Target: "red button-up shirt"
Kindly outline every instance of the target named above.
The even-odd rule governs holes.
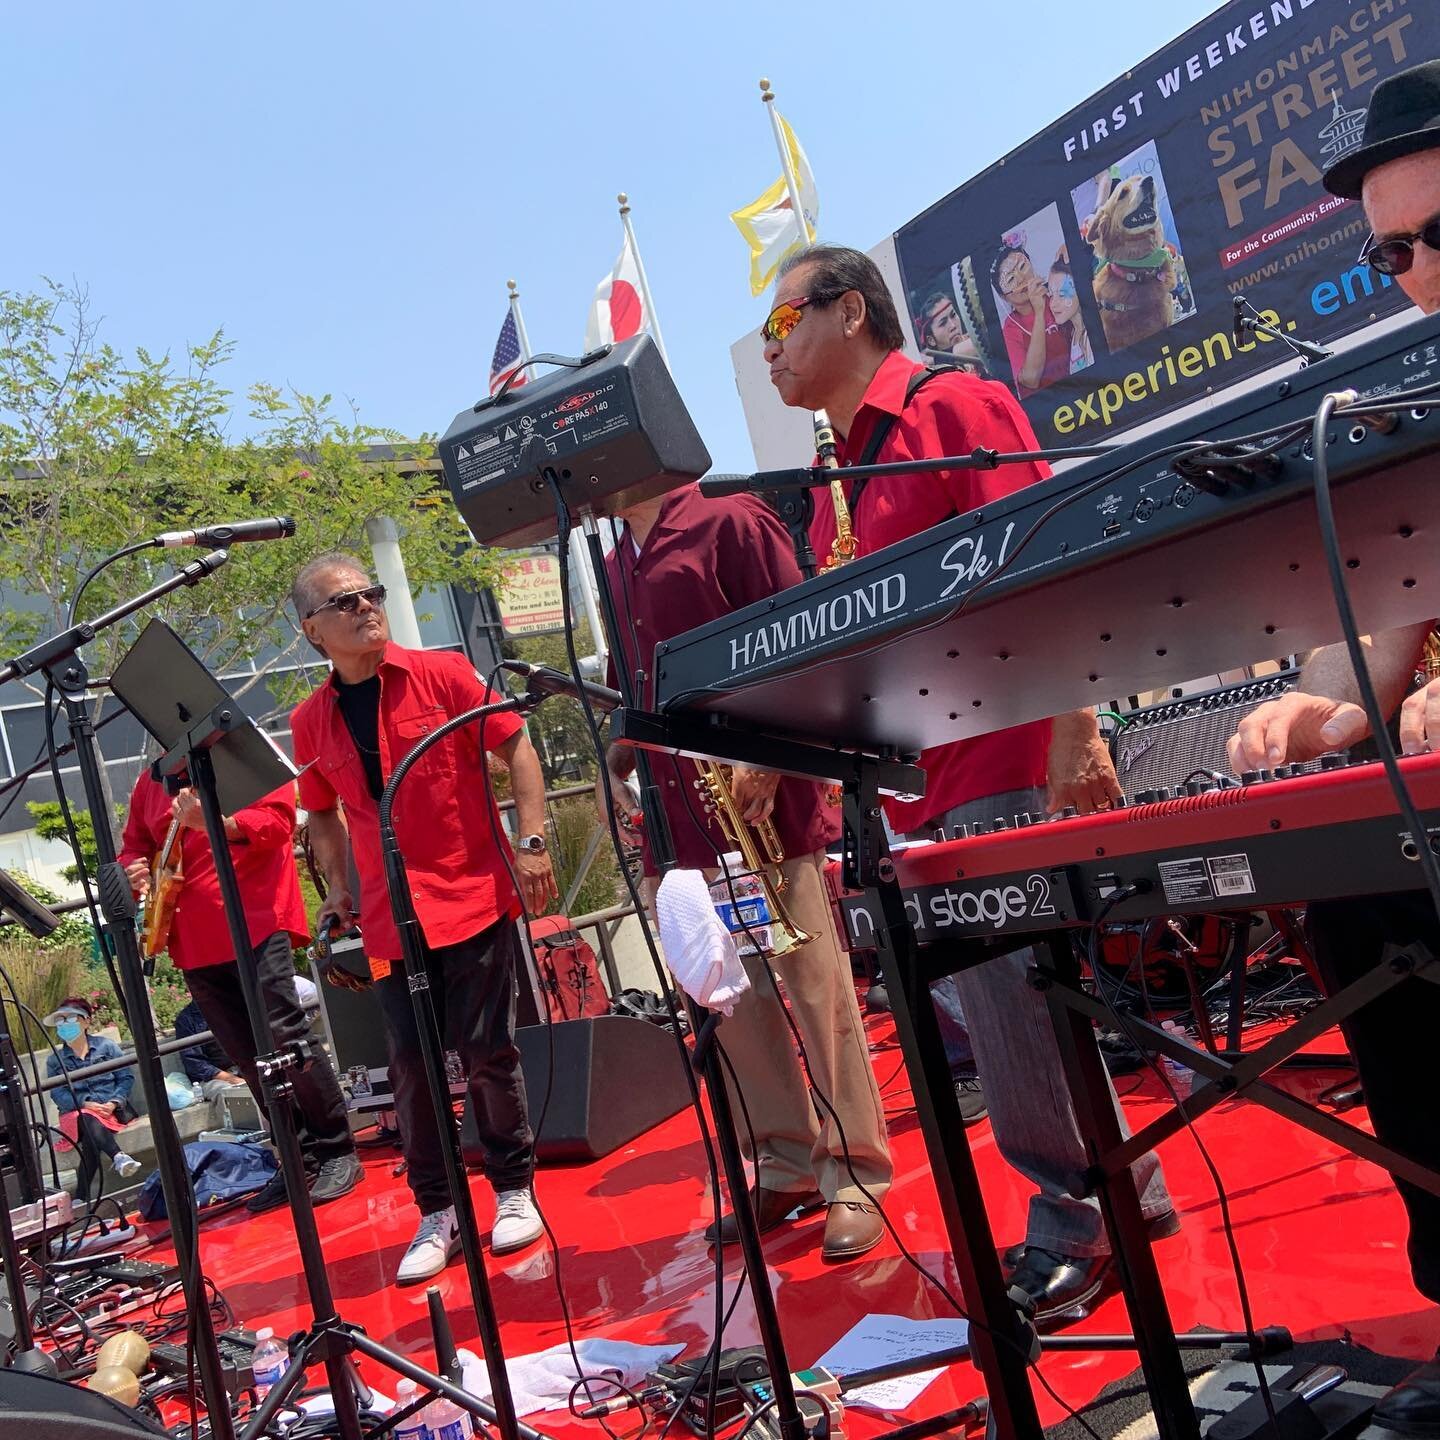
[[[621,642],[629,675],[645,670],[642,704],[653,704],[653,662],[655,645],[798,583],[801,579],[787,530],[768,506],[751,495],[706,500],[693,483],[669,494],[638,556],[628,529],[605,563],[622,630]],[[714,868],[717,855],[733,848],[706,816],[694,786],[697,773],[693,762],[652,753],[649,758],[663,800],[678,862],[684,868]],[[838,810],[826,805],[816,783],[784,778],[777,789],[772,819],[787,857],[820,851],[838,832]],[[646,868],[655,873],[647,851]],[[612,656],[611,684],[616,675]]]
[[[928,381],[906,408],[905,389],[919,367],[895,351],[881,363],[837,452],[842,464],[856,463],[881,415],[898,416],[874,463],[909,461],[968,453],[981,445],[1007,452],[1038,449],[1033,429],[1017,401],[1004,386],[963,372],[943,373]],[[928,778],[925,796],[909,803],[886,797],[886,811],[892,827],[900,834],[923,829],[949,809],[972,800],[1045,785],[1050,722],[1040,721],[926,750],[919,761]],[[991,470],[957,469],[938,473],[872,477],[865,486],[853,522],[859,555],[868,554],[1046,478],[1050,470],[1041,463],[1018,463]],[[834,512],[825,492],[818,494],[810,536],[821,563],[831,554],[835,536]]]
[[[232,816],[239,835],[229,846],[245,911],[249,940],[255,946],[277,932],[287,932],[295,944],[306,944],[309,934],[293,849],[296,814],[294,786],[280,788]],[[178,968],[188,970],[234,961],[235,956],[224,911],[213,854],[206,831],[187,826],[180,831],[180,850],[183,878],[169,936],[168,952]],[[132,790],[119,859],[123,866],[138,860],[153,862],[170,829],[172,799],[146,770]]]
[[[426,752],[399,788],[392,816],[425,942],[432,948],[455,944],[479,933],[502,918],[519,914],[519,902],[497,839],[505,834],[487,780],[485,750],[497,748],[523,728],[519,715],[504,713],[486,718],[482,748],[479,722],[452,734]],[[373,974],[380,979],[403,954],[390,906],[380,844],[378,802],[370,793],[361,759],[343,718],[333,675],[292,712],[292,731],[296,763],[305,767],[300,778],[300,804],[308,811],[328,811],[343,805],[360,882],[360,926]],[[410,749],[448,720],[494,699],[467,658],[455,652],[410,650],[390,643],[380,664],[379,730],[380,770],[385,782]]]

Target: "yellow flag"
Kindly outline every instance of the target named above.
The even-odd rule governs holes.
[[[787,184],[783,175],[751,204],[731,214],[733,219],[751,251],[750,281],[752,294],[759,296],[769,287],[783,258],[793,250],[812,241],[818,232],[818,193],[808,161],[790,126],[777,112],[775,117],[782,133],[804,211],[803,221],[794,214]]]

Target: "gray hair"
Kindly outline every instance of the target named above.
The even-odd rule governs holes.
[[[370,572],[364,562],[351,553],[331,550],[309,560],[296,575],[291,587],[290,598],[298,620],[302,621],[329,597],[321,592],[320,581],[325,574],[336,569],[350,569],[368,579]]]

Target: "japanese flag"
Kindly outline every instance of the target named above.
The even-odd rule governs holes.
[[[586,327],[585,346],[588,351],[608,342],[618,342],[632,337],[648,326],[649,318],[645,311],[637,262],[628,233],[612,272],[602,280],[596,290]]]

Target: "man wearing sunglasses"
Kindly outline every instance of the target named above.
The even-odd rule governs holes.
[[[922,371],[901,353],[903,337],[891,296],[877,267],[863,252],[814,244],[784,262],[763,336],[772,381],[784,403],[807,410],[826,409],[838,435],[841,463],[904,461],[968,453],[980,445],[1013,452],[1037,449],[1034,434],[1019,404],[1003,385],[959,372],[937,373],[912,390]],[[1008,1253],[1012,1285],[1025,1293],[1038,1322],[1053,1323],[1086,1315],[1108,1279],[1111,1261],[1098,1203],[1069,1195],[1070,1180],[1088,1166],[1045,1000],[1025,982],[1029,947],[968,970],[937,987],[937,999],[952,1022],[962,1011],[998,1147],[1007,1160],[1040,1188],[1030,1203],[1026,1241]],[[1083,711],[926,751],[919,760],[927,775],[926,796],[910,803],[886,797],[886,815],[894,831],[918,840],[953,834],[955,827],[1072,805],[1086,811],[1107,806],[1121,794],[1093,712]],[[1048,472],[1032,464],[1005,466],[993,471],[951,470],[928,476],[883,477],[847,487],[859,554],[867,554],[1040,479]],[[1136,1163],[1135,1175],[1153,1234],[1171,1233],[1177,1221],[1153,1152]],[[829,556],[835,539],[834,515],[829,504],[817,506],[811,536],[817,556]]]
[[[318,931],[343,931],[359,920],[389,1038],[390,1071],[410,1187],[422,1216],[419,1230],[399,1266],[398,1283],[423,1281],[441,1271],[460,1248],[435,1116],[424,1073],[414,1012],[400,961],[403,952],[388,898],[380,846],[378,801],[398,762],[445,722],[493,699],[466,657],[452,652],[410,650],[391,643],[384,594],[353,556],[329,553],[307,563],[295,578],[291,596],[305,636],[332,664],[332,675],[292,713],[294,747],[314,855],[330,889],[315,921]],[[449,735],[420,758],[397,795],[393,816],[418,915],[432,994],[448,1046],[459,1054],[480,1136],[485,1174],[498,1195],[491,1250],[501,1254],[537,1240],[543,1229],[532,1198],[533,1144],[514,1033],[520,897],[510,876],[513,864],[527,909],[539,914],[558,893],[545,843],[544,775],[518,716],[503,713]],[[509,768],[521,836],[513,860],[488,785],[487,756],[493,754]],[[352,896],[349,878],[352,847],[360,893]]]
[[[1325,173],[1324,184],[1334,194],[1362,201],[1372,233],[1361,258],[1395,281],[1425,314],[1440,313],[1440,65],[1439,60],[1399,73],[1375,87],[1361,145]],[[1434,1170],[1440,1170],[1440,1131],[1433,1114],[1435,1036],[1440,1032],[1440,988],[1412,979],[1357,1011],[1343,1027],[1362,1081],[1373,1130],[1380,1140]],[[1318,648],[1304,661],[1297,690],[1247,715],[1229,744],[1236,772],[1299,762],[1365,742],[1370,732],[1345,644]],[[1332,990],[1345,986],[1380,965],[1386,945],[1421,943],[1440,956],[1440,925],[1427,891],[1316,904],[1307,917],[1317,960]],[[1433,623],[1427,622],[1375,635],[1367,640],[1367,662],[1377,700],[1398,725],[1393,735],[1406,755],[1440,748],[1440,678],[1415,689]],[[1409,1218],[1409,1257],[1414,1285],[1427,1299],[1440,1303],[1440,1197],[1400,1179],[1395,1181]],[[1377,1424],[1410,1435],[1440,1435],[1440,1362],[1439,1358],[1420,1368],[1386,1396],[1374,1412]]]

